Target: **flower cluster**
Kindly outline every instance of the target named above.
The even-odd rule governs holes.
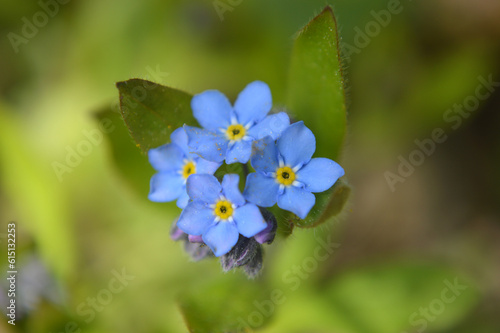
[[[264,82],[256,81],[249,84],[239,95],[233,106],[220,91],[210,90],[194,96],[191,105],[195,117],[202,128],[185,125],[172,133],[170,143],[149,151],[149,161],[158,172],[151,179],[150,200],[160,202],[177,200],[177,206],[183,210],[172,229],[172,239],[185,241],[187,250],[195,260],[210,256],[220,257],[224,271],[241,266],[249,276],[255,276],[262,266],[262,243],[272,243],[277,227],[276,219],[266,208],[277,204],[280,209],[289,211],[304,219],[315,204],[314,194],[328,189],[345,173],[341,166],[328,158],[312,158],[316,148],[315,136],[301,121],[291,124],[288,115],[283,112],[271,114],[272,100],[270,89]],[[220,182],[214,175],[224,161],[226,165],[236,163],[245,164],[243,170],[248,170],[248,162],[255,172],[245,174],[246,179],[244,190],[240,191],[240,175],[226,173]]]

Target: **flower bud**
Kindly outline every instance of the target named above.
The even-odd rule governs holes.
[[[254,256],[243,268],[246,274],[249,278],[255,278],[260,272],[263,266],[263,251],[261,246],[258,246],[257,250]]]
[[[170,233],[171,238],[175,241],[184,241],[184,249],[188,254],[194,261],[198,261],[210,256],[213,256],[213,254],[209,247],[204,244],[200,236],[195,236],[186,234],[182,230],[177,227],[177,218],[173,224]]]
[[[184,245],[185,250],[190,256],[194,261],[199,261],[207,257],[212,256],[213,256],[213,254],[210,248],[204,244],[195,243],[191,243],[187,240]]]
[[[178,218],[177,218],[172,225],[170,233],[171,238],[175,241],[188,239],[187,238],[187,234],[185,233],[177,227],[177,222]]]
[[[204,242],[201,235],[197,236],[192,235],[188,235],[188,238],[189,242],[194,243],[204,243]]]
[[[231,250],[231,251],[221,257],[221,264],[224,271],[226,272],[232,269],[246,264],[256,255],[257,249],[260,245],[252,238],[248,238],[240,236],[237,243]]]
[[[265,243],[270,244],[272,243],[275,237],[276,232],[277,228],[277,222],[275,217],[271,212],[264,208],[260,208],[261,213],[263,217],[267,224],[267,227],[263,230],[254,236],[255,239],[258,243],[263,244]]]

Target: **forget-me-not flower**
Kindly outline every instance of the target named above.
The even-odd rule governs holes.
[[[259,209],[256,205],[247,202],[238,189],[239,176],[235,174],[226,174],[223,179],[222,184],[212,175],[201,175],[197,174],[189,177],[187,184],[187,192],[191,200],[181,214],[177,223],[178,227],[187,234],[194,236],[202,236],[203,242],[209,246],[217,257],[224,255],[234,247],[238,240],[240,234],[248,238],[253,236],[265,229],[267,225]]]
[[[288,127],[276,142],[270,136],[255,142],[251,163],[256,172],[248,175],[244,195],[247,200],[259,206],[270,207],[277,203],[280,208],[293,212],[303,220],[315,203],[315,197],[313,193],[322,192],[330,188],[344,173],[343,167],[328,158],[317,158],[311,159],[316,147],[316,141],[312,132],[300,121]]]
[[[250,158],[252,147],[252,142],[269,135],[274,139],[278,138],[282,131],[287,128],[290,122],[287,114],[283,112],[267,116],[272,107],[272,98],[270,89],[266,83],[259,81],[254,81],[246,86],[244,90],[240,93],[233,107],[225,95],[216,90],[208,90],[193,97],[191,104],[194,116],[204,129],[189,126],[185,126],[189,139],[189,146],[193,152],[210,161],[221,162],[225,160],[227,164],[239,162],[247,163]]]
[[[165,202],[172,201],[177,199],[177,206],[182,209],[187,205],[189,198],[186,191],[186,182],[189,176],[193,174],[213,174],[221,164],[213,162],[207,161],[194,154],[190,154],[187,144],[188,138],[183,128],[179,128],[170,135],[171,143],[149,150],[148,155],[150,164],[159,172],[151,177],[150,186],[150,192],[148,197],[151,201],[158,202]]]

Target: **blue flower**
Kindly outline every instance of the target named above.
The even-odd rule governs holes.
[[[311,158],[315,150],[316,142],[314,135],[301,121],[288,127],[276,142],[271,137],[267,137],[254,143],[254,153],[251,159],[251,164],[257,172],[248,174],[244,195],[248,201],[262,207],[272,207],[277,201],[278,207],[292,212],[304,220],[315,203],[315,197],[313,193],[322,192],[330,188],[344,173],[343,167],[328,158]]]
[[[193,152],[210,161],[221,162],[225,160],[227,164],[238,162],[247,163],[251,156],[252,142],[269,135],[274,139],[278,138],[282,131],[287,128],[290,122],[287,114],[283,112],[267,116],[272,106],[272,97],[268,85],[260,81],[254,81],[246,86],[244,90],[240,93],[233,107],[225,95],[216,90],[209,90],[193,97],[191,104],[194,116],[204,129],[189,126],[185,126],[189,139],[189,146]]]
[[[177,223],[178,227],[187,234],[194,236],[202,236],[203,242],[209,246],[217,257],[225,254],[231,250],[237,242],[240,234],[248,238],[253,236],[265,229],[267,225],[262,216],[259,209],[256,205],[247,203],[238,188],[239,176],[235,174],[226,174],[223,179],[222,184],[212,175],[197,175],[189,176],[187,183],[187,192],[191,200],[181,214]]]
[[[186,182],[189,176],[193,174],[213,174],[221,164],[204,160],[198,156],[190,153],[187,144],[188,138],[183,128],[179,128],[171,134],[171,143],[149,150],[148,155],[150,164],[159,172],[152,176],[150,183],[150,192],[148,196],[149,200],[156,202],[165,202],[172,201],[177,199],[177,206],[182,209],[187,205],[189,198],[186,191]]]

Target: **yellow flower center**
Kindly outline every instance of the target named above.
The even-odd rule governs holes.
[[[187,162],[186,162],[183,168],[182,173],[183,178],[186,179],[192,174],[196,173],[196,166],[194,162],[193,161],[189,161]]]
[[[286,186],[292,185],[296,178],[296,174],[295,173],[290,167],[286,166],[283,167],[279,168],[278,168],[276,172],[276,178],[278,182],[279,183]]]
[[[232,205],[229,201],[225,200],[221,200],[216,203],[214,210],[214,214],[222,220],[225,220],[229,218],[233,215],[233,209]]]
[[[246,130],[244,126],[240,124],[233,124],[228,127],[226,131],[226,134],[229,140],[239,141],[240,140],[245,136],[246,132]]]

